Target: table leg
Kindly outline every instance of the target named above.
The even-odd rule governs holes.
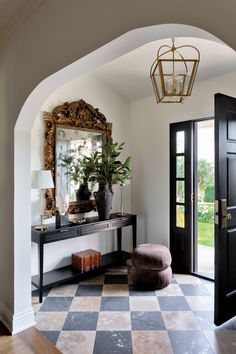
[[[39,253],[38,257],[39,263],[39,303],[43,302],[42,301],[43,295],[43,268],[44,250],[44,245],[41,243],[39,243],[39,248],[38,246]]]
[[[135,249],[137,245],[137,218],[135,214],[134,219],[132,227],[133,244],[133,249]]]
[[[117,248],[119,252],[121,251],[122,243],[122,228],[118,228],[117,231]]]

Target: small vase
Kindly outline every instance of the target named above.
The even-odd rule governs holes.
[[[81,183],[78,190],[76,192],[76,198],[77,202],[88,200],[90,199],[91,193],[88,188],[88,185],[86,184]]]
[[[98,191],[94,193],[95,198],[98,212],[99,218],[99,220],[106,220],[110,218],[110,214],[112,206],[113,192],[110,191],[109,188],[108,184],[101,184],[99,185],[99,189]]]

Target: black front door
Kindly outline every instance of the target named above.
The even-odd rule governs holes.
[[[215,98],[215,184],[216,201],[215,206],[215,298],[215,324],[219,325],[236,315],[236,98],[231,97],[216,93]]]
[[[170,249],[172,256],[172,268],[174,272],[188,273],[192,271],[192,188],[192,124],[191,120],[186,122],[176,123],[170,125]]]

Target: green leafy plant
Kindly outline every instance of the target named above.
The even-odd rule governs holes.
[[[81,158],[76,158],[75,156],[75,152],[74,150],[70,150],[69,154],[65,155],[62,159],[62,163],[61,166],[66,168],[68,172],[64,172],[69,176],[70,180],[74,181],[77,185],[80,181],[80,183],[87,184],[89,180],[89,177],[92,172],[91,166],[83,162],[85,158],[85,156]]]
[[[117,144],[119,143],[113,143],[113,139],[109,139],[102,147],[102,151],[97,151],[89,156],[85,156],[81,162],[81,166],[82,170],[90,171],[88,181],[102,185],[103,184],[108,184],[111,191],[112,189],[112,185],[118,183],[122,186],[124,186],[128,183],[131,178],[131,169],[130,167],[131,163],[131,159],[130,155],[123,164],[118,158],[122,151],[125,143]]]

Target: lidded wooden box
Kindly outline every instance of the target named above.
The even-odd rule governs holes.
[[[101,253],[98,251],[92,249],[88,249],[83,251],[77,252],[72,254],[72,267],[73,267],[82,271],[86,271],[99,267],[101,264]]]

